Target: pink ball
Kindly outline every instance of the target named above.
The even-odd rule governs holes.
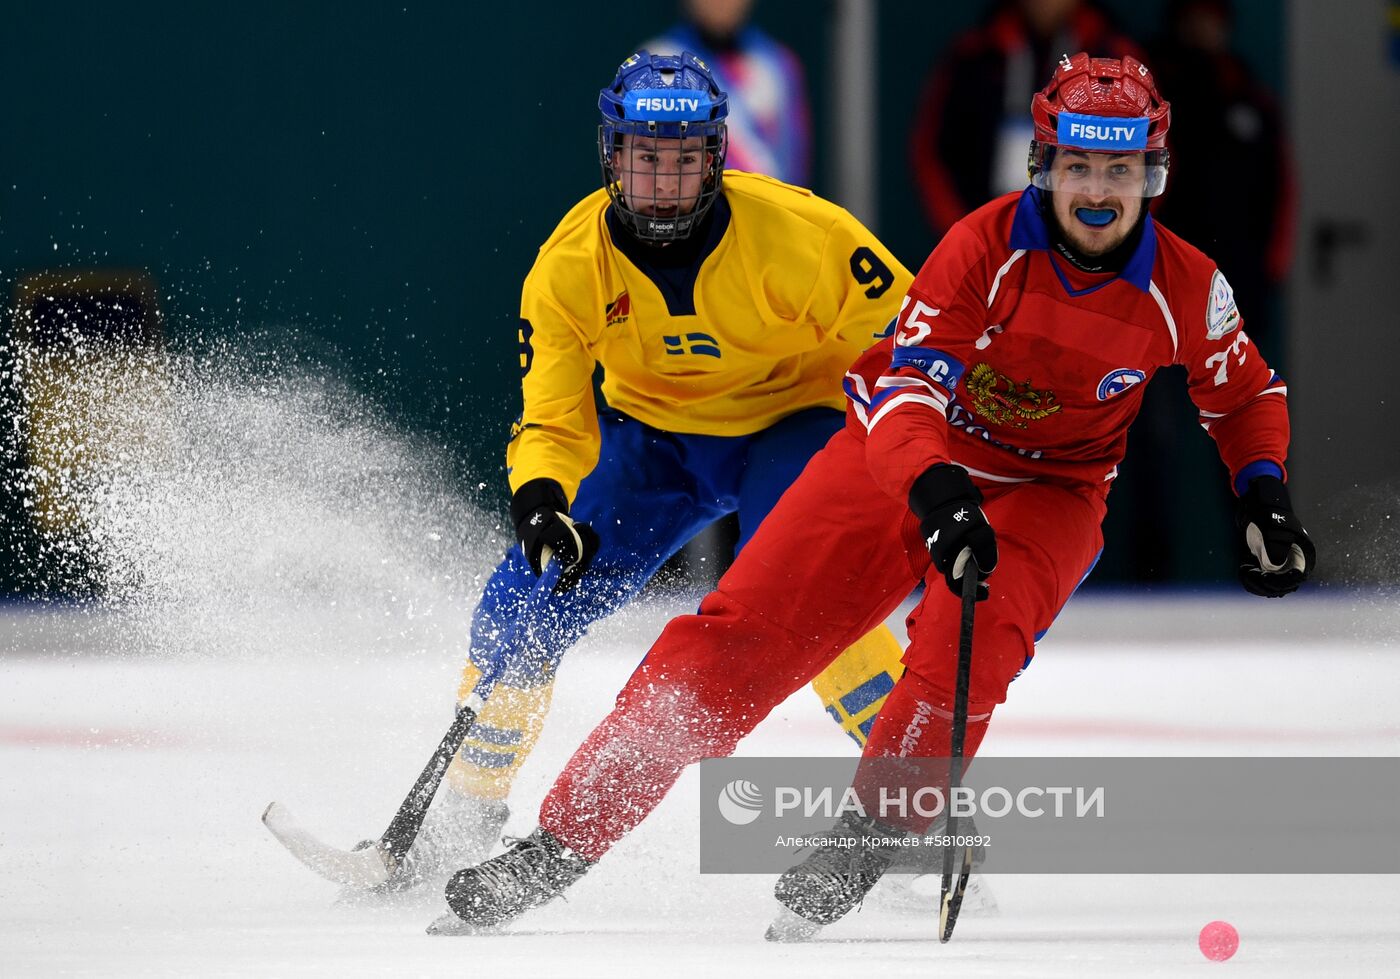
[[[1217,920],[1209,923],[1202,928],[1199,937],[1199,946],[1202,953],[1209,960],[1222,962],[1232,957],[1239,947],[1239,935],[1234,926],[1225,921]]]

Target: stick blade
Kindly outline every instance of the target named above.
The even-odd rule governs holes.
[[[286,807],[273,801],[264,812],[261,820],[275,838],[301,863],[328,881],[347,886],[369,888],[386,882],[392,874],[388,855],[377,845],[357,850],[342,850],[323,843],[300,826]]]
[[[941,943],[947,943],[951,938],[950,916],[953,891],[950,882],[949,875],[945,874],[942,882],[939,909],[939,923],[938,927],[939,939]]]
[[[967,888],[972,860],[971,847],[961,850],[961,865],[956,877],[945,873],[942,883],[939,913],[939,936],[941,944],[950,942]]]

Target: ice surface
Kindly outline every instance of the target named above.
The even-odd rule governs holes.
[[[1400,881],[1393,877],[1180,876],[997,877],[998,917],[964,916],[950,945],[937,943],[934,918],[866,907],[806,946],[771,946],[761,940],[771,911],[772,878],[697,875],[697,779],[690,772],[654,815],[558,904],[526,916],[505,935],[433,939],[422,932],[440,908],[436,899],[379,909],[335,907],[336,889],[293,861],[258,822],[268,801],[282,800],[319,836],[342,847],[381,832],[448,722],[459,663],[450,642],[409,634],[395,646],[392,629],[333,632],[282,614],[278,643],[131,656],[120,621],[90,612],[43,612],[13,606],[0,615],[0,973],[9,976],[561,976],[983,976],[1186,975],[1217,967],[1242,976],[1392,975],[1400,958]],[[988,754],[1249,755],[1395,755],[1400,743],[1400,662],[1392,601],[1379,597],[1300,597],[1292,603],[1179,596],[1148,600],[1126,596],[1083,597],[1072,604],[995,720],[983,750]],[[597,719],[667,616],[687,606],[662,599],[604,624],[565,660],[545,738],[522,775],[508,832],[525,833],[552,775]],[[740,747],[745,755],[843,754],[852,749],[802,690]],[[1195,947],[1198,929],[1215,918],[1231,921],[1243,936],[1239,953],[1222,967],[1207,962]]]

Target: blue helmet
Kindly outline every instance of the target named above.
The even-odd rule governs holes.
[[[658,56],[641,50],[622,62],[612,83],[600,91],[599,106],[602,117],[598,141],[604,184],[622,223],[640,240],[673,241],[688,237],[712,205],[720,190],[726,147],[727,95],[719,89],[708,66],[688,51],[676,56]],[[661,140],[676,140],[674,144],[657,143]]]

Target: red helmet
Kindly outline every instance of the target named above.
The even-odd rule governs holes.
[[[1153,197],[1164,191],[1168,162],[1166,137],[1170,122],[1170,105],[1160,97],[1148,68],[1134,58],[1093,58],[1083,52],[1062,58],[1049,84],[1032,98],[1032,111],[1035,133],[1031,146],[1029,169],[1032,183],[1047,190],[1055,189],[1049,170],[1055,147],[1090,153],[1143,154],[1146,171],[1141,196]]]
[[[1071,57],[1063,56],[1050,83],[1032,98],[1032,111],[1036,139],[1051,145],[1058,145],[1057,117],[1062,112],[1109,117],[1138,117],[1147,119],[1146,148],[1165,148],[1170,119],[1170,105],[1160,97],[1148,68],[1131,56],[1122,59],[1094,58],[1082,52]]]

